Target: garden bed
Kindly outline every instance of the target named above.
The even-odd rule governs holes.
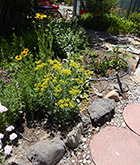
[[[18,137],[17,143],[15,143],[15,146],[12,155],[12,157],[8,159],[8,162],[14,161],[30,165],[31,164],[26,158],[26,152],[28,148],[36,142],[43,139],[43,137],[50,137],[59,136],[63,138],[63,140],[66,136],[72,129],[76,124],[79,120],[79,118],[74,118],[76,119],[71,122],[66,122],[66,123],[65,127],[55,122],[54,121],[51,117],[47,118],[49,117],[43,109],[33,114],[33,113],[24,114],[18,121],[17,124],[16,132],[19,136]],[[92,86],[91,87],[92,93],[89,95],[90,101],[81,108],[81,113],[85,114],[88,118],[90,116],[87,112],[86,107],[90,104],[88,103],[92,102],[96,99],[103,97],[110,91],[114,89],[114,85],[117,84],[116,79],[112,80],[104,81],[91,81]],[[133,74],[135,70],[135,66],[137,61],[137,55],[133,55],[132,54],[133,58],[129,59],[130,71],[128,74],[121,78],[121,82],[126,82],[129,86],[129,88],[133,87],[134,83],[134,82],[131,77]],[[84,126],[84,132],[83,136],[88,138],[87,139],[90,139],[90,137],[86,136],[88,134],[87,130],[92,128],[90,124]],[[103,57],[105,53],[103,50],[99,49],[97,50],[96,50],[99,56],[97,57],[101,58]],[[109,75],[114,77],[116,72],[115,70],[110,70]],[[127,100],[129,95],[128,93],[125,93],[122,95],[124,100]],[[78,159],[82,159],[82,154],[83,156],[84,152],[82,148],[81,149],[76,151],[81,153],[81,157]],[[125,73],[126,71],[127,70],[123,69],[118,72],[121,74]],[[69,160],[73,160],[75,156],[68,156]],[[9,81],[8,75],[4,75],[5,80]],[[65,156],[66,156],[70,153],[73,152],[70,150],[68,151],[67,151]],[[101,78],[99,75],[99,77],[95,75],[94,76],[93,78]],[[90,59],[85,58],[85,62],[89,61]],[[98,132],[94,131],[92,135],[96,134]],[[111,55],[107,54],[108,56],[112,57]],[[100,95],[96,94],[98,93],[102,94]],[[87,145],[89,141],[87,140]]]

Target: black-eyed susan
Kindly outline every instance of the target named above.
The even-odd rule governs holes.
[[[22,60],[22,56],[20,55],[18,55],[14,58],[17,60]]]
[[[38,19],[39,19],[41,15],[38,13],[37,12],[35,18]]]
[[[27,52],[28,54],[29,50],[30,49],[25,48],[24,51],[25,52]]]
[[[27,52],[24,51],[20,54],[25,57],[26,55],[27,57]]]

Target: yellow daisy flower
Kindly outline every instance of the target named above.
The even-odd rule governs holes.
[[[27,52],[24,51],[20,54],[23,55],[24,57],[27,56]]]
[[[29,49],[26,48],[26,50],[25,48],[23,52],[27,52],[28,54],[29,50]]]
[[[14,58],[17,60],[22,60],[22,56],[20,55],[18,55]]]

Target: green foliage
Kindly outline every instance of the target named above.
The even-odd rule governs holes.
[[[0,82],[1,87],[0,102],[4,105],[9,109],[9,115],[2,116],[3,120],[1,121],[5,124],[11,123],[11,118],[13,124],[17,120],[21,113],[30,111],[33,113],[41,108],[45,109],[48,114],[55,118],[59,122],[64,124],[68,120],[72,120],[74,116],[79,113],[78,104],[78,98],[84,98],[88,96],[85,93],[87,88],[86,84],[87,84],[88,77],[91,72],[84,70],[83,66],[81,66],[73,61],[71,60],[76,57],[71,57],[78,49],[82,44],[83,40],[83,33],[82,29],[77,29],[74,21],[67,22],[64,20],[56,22],[49,17],[47,19],[45,15],[36,14],[36,17],[39,21],[38,27],[36,23],[35,29],[36,35],[33,33],[22,33],[22,37],[17,37],[14,33],[12,43],[6,42],[6,46],[10,45],[12,56],[10,59],[10,64],[6,66],[10,72],[9,77],[11,81],[7,83],[3,81]],[[29,38],[26,42],[27,34],[37,38],[38,50],[39,48],[38,55],[34,55],[26,48],[25,50],[25,44],[28,44]],[[58,42],[58,47],[55,51],[55,53],[60,49],[58,48],[65,49],[61,55],[65,53],[68,58],[62,61],[52,60],[54,44]],[[6,52],[8,54],[3,43],[3,45],[3,58]],[[63,36],[62,33],[66,31],[67,31]],[[45,17],[45,26],[43,23]],[[56,30],[59,27],[60,32]],[[71,45],[71,49],[69,49],[69,45]],[[29,46],[33,48],[33,45]],[[46,77],[47,74],[50,77]],[[46,83],[48,80],[49,84]],[[73,53],[67,52],[69,51]],[[9,59],[5,59],[5,61]],[[40,64],[40,60],[42,61]]]
[[[12,36],[12,42],[10,39],[8,40],[1,38],[0,43],[0,60],[1,62],[5,62],[5,64],[9,62],[11,62],[16,55],[17,54],[23,49],[24,45],[22,38],[16,36],[14,32]]]
[[[84,70],[84,66],[81,66],[77,63],[72,60],[69,60],[71,61],[64,59],[61,64],[61,62],[57,60],[50,60],[52,59],[48,60],[44,63],[41,61],[36,61],[37,65],[35,69],[37,71],[36,74],[38,79],[40,80],[38,84],[35,84],[35,88],[38,92],[40,96],[40,102],[42,106],[45,106],[45,109],[48,114],[52,116],[59,122],[63,124],[68,120],[72,120],[74,116],[78,114],[79,112],[78,106],[79,102],[78,97],[82,97],[83,98],[85,94],[85,90],[86,84],[89,79],[89,75],[93,73],[88,70]]]
[[[8,108],[8,110],[6,114],[4,113],[0,114],[2,115],[2,123],[6,124],[7,126],[10,122],[10,124],[14,124],[15,121],[19,118],[20,114],[24,112],[26,108],[26,111],[33,111],[37,110],[37,95],[35,90],[34,89],[34,84],[36,83],[34,67],[35,65],[33,61],[33,57],[32,54],[28,53],[24,53],[26,52],[24,50],[21,54],[16,56],[12,63],[9,64],[9,68],[10,74],[8,75],[10,80],[11,80],[9,84],[9,82],[6,82],[1,79],[0,86],[0,102]],[[27,50],[28,52],[28,49],[24,49]]]
[[[87,69],[91,70],[93,72],[97,75],[103,77],[108,77],[108,70],[115,69],[115,70],[121,68],[127,69],[126,68],[128,67],[126,63],[119,57],[122,56],[122,58],[126,59],[130,57],[127,53],[122,51],[120,55],[119,50],[119,48],[114,48],[113,51],[105,52],[110,54],[110,55],[109,57],[106,53],[103,57],[99,57],[98,52],[94,51],[95,52],[87,52],[85,56],[86,58],[86,59],[83,57],[86,68]]]
[[[51,21],[52,31],[54,41],[53,42],[53,51],[55,52],[55,56],[56,54],[60,57],[64,57],[66,54],[66,52],[77,52],[84,49],[83,45],[84,37],[83,39],[84,31],[81,27],[78,26],[77,21],[79,20],[72,18],[68,21],[66,19],[58,20],[59,21],[53,20]]]
[[[129,19],[126,19],[126,11],[121,11],[121,9],[119,8],[115,9],[112,9],[112,12],[110,14],[106,14],[106,15],[108,18],[109,19],[110,19],[109,25],[108,32],[110,32],[114,34],[115,34],[122,33],[120,34],[129,33],[136,33],[137,31],[137,27],[138,25],[134,22]]]
[[[10,124],[14,124],[14,123],[19,117],[22,112],[21,97],[20,98],[21,94],[20,91],[15,85],[17,84],[10,84],[12,83],[7,84],[6,85],[2,79],[0,79],[1,80],[0,83],[0,100],[1,104],[7,107],[8,109],[8,111],[6,112],[0,113],[0,130],[1,132],[5,131],[2,129],[4,128],[8,125]]]
[[[92,13],[87,13],[82,15],[80,19],[80,24],[84,27],[89,29],[98,30],[104,31],[105,30],[113,34],[117,34],[119,33],[123,34],[128,33],[138,33],[139,31],[139,23],[134,22],[132,18],[126,19],[126,11],[122,11],[118,8],[119,9],[113,9],[113,8],[109,11],[112,13],[107,13],[101,16],[96,16]]]
[[[135,11],[131,13],[130,13],[128,17],[128,19],[134,23],[136,27],[136,31],[140,36],[140,13],[138,13]]]
[[[92,13],[94,16],[95,17],[99,18],[101,15],[101,18],[104,14],[108,13],[109,9],[110,9],[114,6],[116,5],[117,1],[115,0],[88,0],[87,3],[88,12]]]

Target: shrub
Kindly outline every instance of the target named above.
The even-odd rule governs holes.
[[[79,102],[78,97],[84,97],[85,93],[85,88],[86,84],[89,79],[89,75],[93,73],[88,70],[84,70],[84,66],[81,66],[72,60],[68,61],[65,59],[61,62],[57,60],[52,60],[50,59],[43,63],[41,61],[37,61],[36,63],[37,65],[35,69],[37,71],[36,74],[38,79],[40,80],[38,84],[35,84],[35,90],[37,91],[40,97],[39,101],[42,107],[43,105],[45,109],[48,114],[54,117],[57,121],[62,123],[63,124],[68,120],[72,120],[74,116],[78,114],[79,112],[78,106]],[[41,75],[42,77],[39,76]]]

